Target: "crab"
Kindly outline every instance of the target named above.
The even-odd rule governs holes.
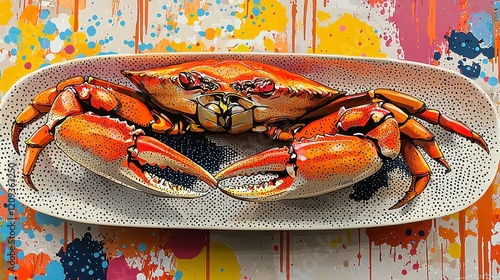
[[[305,77],[268,64],[252,61],[222,60],[205,60],[145,70],[125,70],[121,71],[139,90],[129,88],[91,76],[79,76],[68,79],[38,94],[13,122],[12,141],[15,151],[19,154],[19,142],[22,129],[47,114],[47,121],[27,140],[23,168],[23,178],[27,185],[37,190],[31,178],[38,156],[44,148],[53,141],[72,159],[95,173],[126,186],[163,197],[192,198],[203,196],[209,192],[180,185],[146,171],[146,165],[170,169],[198,178],[212,188],[219,188],[223,193],[239,199],[258,202],[312,197],[331,192],[354,184],[373,175],[388,161],[393,160],[401,155],[411,175],[412,181],[405,195],[397,201],[391,209],[402,207],[423,192],[430,180],[431,170],[420,150],[446,168],[450,169],[432,133],[416,120],[421,119],[464,137],[489,152],[486,142],[464,124],[426,106],[423,101],[401,92],[381,88],[358,93],[348,93],[334,89]],[[279,142],[281,147],[269,149],[235,162],[213,175],[186,156],[154,138],[155,134],[179,135],[185,133],[223,133],[235,135],[246,133],[262,133]],[[267,174],[263,180],[259,174]],[[238,183],[249,180],[253,183]]]

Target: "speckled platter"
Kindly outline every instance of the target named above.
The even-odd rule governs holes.
[[[323,56],[280,54],[158,54],[96,57],[72,61],[44,68],[19,81],[4,98],[1,103],[0,150],[0,182],[4,188],[15,187],[9,190],[24,204],[46,214],[69,220],[96,224],[141,227],[159,227],[213,229],[333,229],[390,225],[434,218],[460,211],[478,200],[490,185],[496,173],[500,156],[499,120],[492,103],[485,93],[471,81],[459,74],[425,65],[392,60]],[[37,93],[75,75],[90,75],[131,87],[131,83],[119,73],[123,69],[144,69],[203,59],[241,59],[258,61],[278,66],[340,90],[354,93],[381,87],[393,89],[410,94],[422,100],[431,108],[437,109],[451,117],[462,121],[485,139],[491,151],[489,155],[478,146],[437,126],[422,122],[435,136],[453,171],[446,173],[445,169],[426,157],[433,172],[429,185],[421,195],[401,209],[389,210],[407,190],[411,180],[401,159],[387,163],[380,172],[358,184],[332,193],[313,198],[261,203],[240,201],[229,197],[217,190],[211,190],[207,196],[191,200],[156,197],[121,186],[92,173],[71,160],[52,143],[40,155],[32,178],[39,191],[35,191],[26,186],[21,177],[22,156],[16,154],[9,139],[12,121]],[[274,143],[260,134],[246,134],[239,136],[215,135],[174,140],[194,149],[195,161],[211,161],[217,159],[220,163],[214,174],[231,162],[271,146],[283,146],[283,143]],[[25,129],[20,137],[24,142],[43,122],[43,118]],[[14,183],[8,184],[8,178],[16,174]],[[195,181],[194,188],[206,188]],[[20,146],[23,152],[25,147],[23,141]],[[10,171],[9,166],[16,166]]]

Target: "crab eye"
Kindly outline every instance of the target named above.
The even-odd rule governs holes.
[[[201,84],[199,78],[195,76],[188,72],[180,72],[179,75],[179,82],[181,86],[187,90],[189,90],[199,88]]]
[[[251,92],[253,93],[257,93],[263,96],[271,96],[273,93],[275,89],[275,82],[269,79],[257,79],[253,81],[253,87],[254,87]]]

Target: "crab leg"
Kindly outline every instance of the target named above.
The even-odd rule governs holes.
[[[381,105],[396,115],[401,112],[407,115],[406,120],[410,115],[440,126],[446,130],[457,134],[480,146],[484,150],[489,153],[489,149],[484,139],[474,132],[464,124],[445,115],[437,110],[427,108],[424,102],[414,97],[403,93],[388,89],[381,88],[360,93],[343,96],[310,113],[305,115],[300,119],[304,120],[316,118],[327,114],[327,112],[336,112],[342,107],[347,109],[362,105],[381,102],[385,104]],[[390,104],[391,106],[386,106]]]
[[[394,205],[390,209],[395,209],[399,208],[403,206],[423,192],[427,185],[430,179],[431,170],[427,163],[420,152],[413,143],[409,140],[405,139],[406,140],[402,140],[402,154],[412,176],[412,182],[409,189],[404,196]]]
[[[46,90],[34,97],[32,103],[27,106],[17,117],[12,127],[11,139],[15,150],[19,155],[19,137],[23,128],[39,119],[49,112],[52,113],[50,117],[55,124],[71,113],[53,108],[54,104],[58,100],[64,102],[67,98],[71,98],[71,102],[85,103],[98,110],[103,110],[107,112],[111,112],[140,126],[151,128],[154,132],[165,133],[170,133],[175,126],[167,118],[162,115],[156,114],[152,114],[145,104],[145,100],[134,90],[96,78],[79,76],[71,78],[60,83],[56,86]],[[62,93],[69,92],[73,93],[74,97],[67,97],[63,98],[59,97]],[[50,112],[56,109],[56,112]]]

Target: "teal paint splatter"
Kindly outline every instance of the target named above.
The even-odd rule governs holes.
[[[43,33],[48,34],[53,34],[57,31],[57,27],[53,22],[49,21],[45,24],[45,25],[42,31]]]

